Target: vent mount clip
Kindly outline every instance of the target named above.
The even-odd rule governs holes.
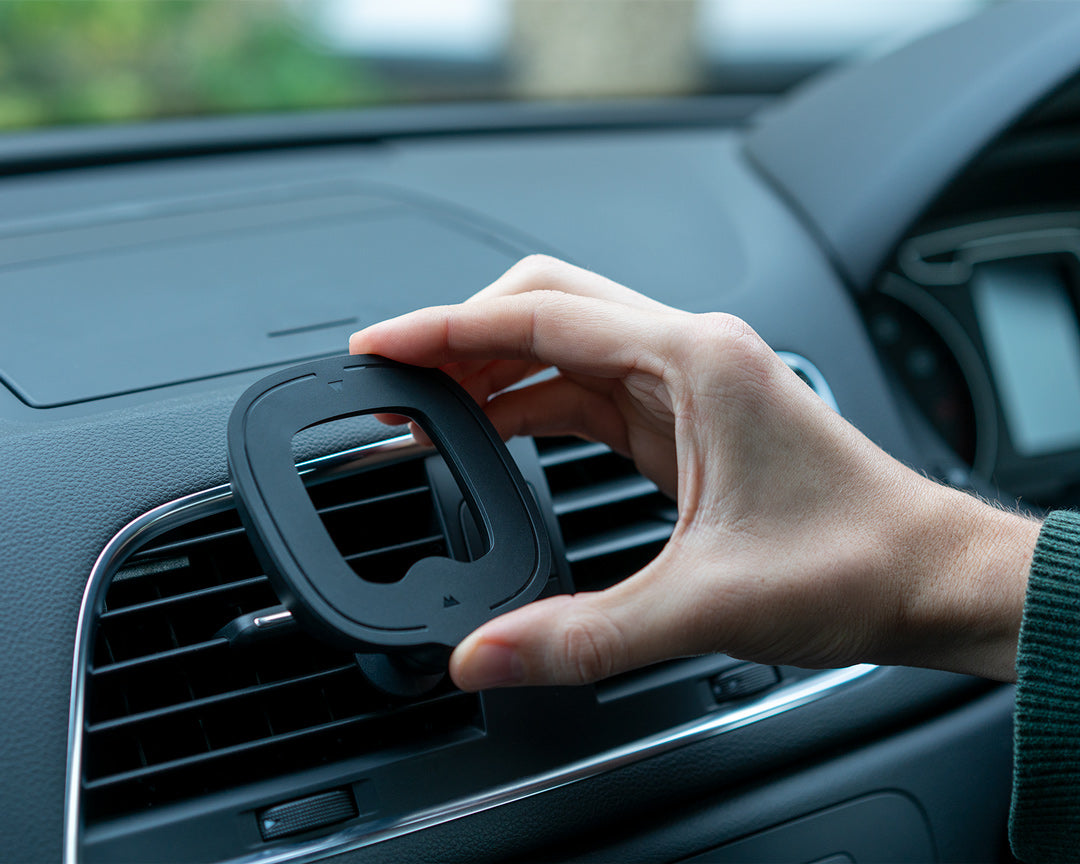
[[[545,585],[551,566],[549,543],[537,503],[500,438],[471,397],[445,374],[369,355],[335,357],[302,364],[266,376],[244,392],[233,409],[228,426],[228,466],[236,504],[254,548],[280,598],[303,627],[316,636],[361,654],[388,654],[396,677],[444,672],[451,649],[483,622],[535,600]],[[418,423],[444,458],[486,540],[486,553],[470,563],[435,556],[417,560],[397,583],[377,583],[358,576],[340,554],[318,516],[295,467],[291,447],[296,432],[327,422],[373,412],[406,415]]]

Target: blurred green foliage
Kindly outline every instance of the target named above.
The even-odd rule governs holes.
[[[327,53],[311,38],[303,20],[304,3],[281,0],[0,0],[0,129],[234,112],[340,107],[384,102],[393,96],[354,59]]]

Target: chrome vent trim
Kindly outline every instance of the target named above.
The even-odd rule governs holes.
[[[801,355],[787,351],[776,351],[777,356],[782,360],[831,408],[838,413],[840,412],[836,399],[825,377],[813,363]]]
[[[611,771],[735,730],[813,702],[874,672],[878,666],[864,664],[818,674],[775,691],[745,706],[657,734],[529,778],[473,796],[450,802],[440,808],[416,813],[372,830],[360,826],[314,841],[238,858],[226,864],[277,864],[310,862],[369,846],[551,791]]]

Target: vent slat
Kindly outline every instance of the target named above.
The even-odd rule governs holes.
[[[160,662],[189,656],[219,648],[228,645],[228,641],[221,637],[193,644],[101,666],[90,667],[89,673],[96,678],[140,667],[144,667]]]
[[[345,556],[345,561],[351,564],[355,562],[372,559],[382,555],[391,554],[418,548],[427,545],[443,543],[444,537],[440,534],[429,534],[429,535],[413,540],[351,555]]]
[[[104,612],[99,616],[99,621],[110,621],[135,613],[163,609],[175,604],[217,596],[241,588],[265,584],[269,582],[265,574],[211,587],[169,596],[158,600],[144,602],[122,607]]]
[[[172,542],[151,544],[132,555],[129,560],[134,563],[148,558],[169,555],[173,556],[224,540],[245,536],[245,529],[241,526]],[[315,511],[321,515],[329,514],[370,504],[376,504],[414,495],[421,495],[428,492],[428,486],[414,486],[397,492],[365,497],[339,504],[317,507]]]
[[[249,753],[306,737],[330,731],[339,731],[374,720],[385,721],[396,721],[420,709],[429,709],[445,701],[458,699],[465,694],[451,693],[425,702],[408,705],[392,712],[371,712],[279,734],[271,735],[251,741],[147,766],[83,782],[84,788],[89,791],[98,791],[137,780],[142,780],[170,772],[213,762],[222,758],[244,753]]]
[[[544,448],[539,450],[539,460],[542,467],[547,468],[604,455],[612,451],[606,444],[581,440],[568,444],[561,444],[550,449]],[[538,444],[543,440],[539,439]]]
[[[408,497],[426,495],[430,491],[428,486],[417,486],[367,498],[363,498],[351,501],[318,508],[317,512],[321,515],[327,515],[345,510],[364,507],[369,505],[385,503]]]
[[[89,721],[95,723],[187,703],[197,699],[224,694],[258,685],[299,678],[319,671],[354,662],[352,656],[308,637],[300,630],[291,634],[268,639],[265,644],[234,647],[225,640],[211,649],[158,663],[141,664],[112,675],[93,677],[96,697],[90,706]]]
[[[656,485],[641,475],[630,460],[620,456],[603,445],[567,438],[537,439],[537,448],[547,477],[555,514],[558,519],[575,587],[579,590],[601,590],[621,581],[644,566],[661,550],[673,531],[678,515],[672,502],[660,493]]]
[[[670,538],[675,525],[665,522],[638,523],[615,531],[611,531],[567,547],[567,559],[572,564],[664,541]]]
[[[658,491],[656,485],[642,476],[631,476],[553,495],[553,504],[556,517],[600,507],[650,495]]]
[[[147,547],[132,555],[129,561],[137,562],[149,557],[157,557],[163,555],[177,555],[228,539],[241,537],[245,536],[245,530],[241,527],[222,530],[214,533],[172,542],[165,542]]]
[[[356,664],[345,664],[310,674],[226,692],[160,708],[96,723],[87,726],[86,732],[91,735],[102,732],[128,728],[151,721],[177,715],[234,700],[271,693],[295,685],[315,682],[354,669]]]

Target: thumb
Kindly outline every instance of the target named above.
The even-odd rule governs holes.
[[[458,645],[450,659],[450,675],[461,690],[474,691],[503,686],[530,685],[585,684],[633,668],[685,653],[701,653],[685,643],[688,633],[685,614],[679,614],[673,592],[652,591],[637,581],[647,574],[643,572],[605,591],[562,595],[541,600],[494,619],[476,630]]]

